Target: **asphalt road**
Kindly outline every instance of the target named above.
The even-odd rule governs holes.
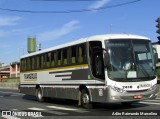
[[[84,118],[91,119],[105,118],[126,119],[130,118],[131,119],[152,119],[150,118],[158,119],[160,116],[160,98],[159,98],[155,100],[150,100],[137,103],[135,103],[131,106],[130,107],[126,107],[120,104],[121,103],[111,104],[95,104],[95,108],[93,109],[88,110],[77,106],[77,101],[66,100],[58,99],[49,99],[42,103],[37,102],[36,98],[34,96],[30,96],[19,93],[18,92],[17,90],[12,90],[0,89],[0,118],[5,119],[29,119],[31,118],[50,119],[54,118],[59,119],[63,118],[64,119],[80,119]],[[11,115],[13,116],[8,116]]]

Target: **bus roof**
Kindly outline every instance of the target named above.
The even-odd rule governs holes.
[[[78,44],[79,44],[90,41],[100,41],[112,39],[139,39],[150,40],[149,38],[142,36],[130,34],[104,34],[100,35],[96,35],[84,38],[82,38],[78,40],[73,41],[71,42],[56,46],[54,46],[50,48],[45,49],[40,51],[37,51],[23,56],[20,58],[23,58],[36,55],[50,51],[58,49],[63,48],[70,46],[72,46]]]
[[[88,39],[86,40],[90,41],[91,39],[91,41],[95,39],[95,40],[98,39],[103,40],[116,39],[142,39],[151,40],[149,38],[142,36],[130,34],[105,34],[101,35],[97,35],[88,37]]]

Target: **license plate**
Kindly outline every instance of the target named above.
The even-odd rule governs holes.
[[[134,99],[139,99],[143,98],[143,95],[139,94],[140,95],[134,95]]]

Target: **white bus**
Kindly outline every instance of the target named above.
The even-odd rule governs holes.
[[[40,102],[44,101],[44,97],[53,97],[58,98],[78,100],[78,104],[86,108],[91,108],[93,102],[120,102],[125,105],[129,105],[137,101],[148,99],[153,99],[156,97],[158,89],[157,80],[155,73],[155,63],[156,55],[154,54],[150,39],[146,37],[128,34],[105,34],[103,35],[97,35],[81,39],[65,44],[47,49],[28,54],[21,57],[21,61],[20,86],[19,88],[22,93],[30,95],[35,95]]]

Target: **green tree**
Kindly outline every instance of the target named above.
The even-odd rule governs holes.
[[[160,66],[158,69],[157,67],[156,73],[159,80],[160,80]]]

